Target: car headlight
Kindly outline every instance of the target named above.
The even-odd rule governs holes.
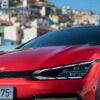
[[[86,62],[74,64],[62,66],[50,68],[39,70],[33,72],[33,77],[40,80],[44,80],[49,79],[47,80],[58,79],[79,79],[85,76],[95,61],[88,61],[90,62]]]

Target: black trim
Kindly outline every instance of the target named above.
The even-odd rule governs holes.
[[[80,96],[76,94],[40,94],[38,95],[33,95],[33,100],[35,100],[35,98],[43,99],[44,98],[77,98],[78,100],[82,100],[81,96]]]
[[[19,78],[23,77],[24,78],[25,77],[32,76],[32,73],[35,71],[15,71],[17,72],[13,71],[15,72],[0,72],[0,78]]]
[[[95,59],[97,60],[93,60],[96,62],[100,62],[100,59]]]
[[[13,100],[17,99],[16,98],[16,88],[14,86],[13,95]]]

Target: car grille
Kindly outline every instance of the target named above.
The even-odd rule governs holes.
[[[82,99],[79,95],[75,94],[47,94],[43,95],[39,94],[41,95],[35,95],[33,96],[33,100],[82,100]]]
[[[0,72],[0,78],[15,78],[28,77],[32,76],[32,73],[35,71],[19,71],[15,72]]]

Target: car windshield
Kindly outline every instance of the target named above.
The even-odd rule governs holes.
[[[100,45],[100,27],[79,27],[75,28],[65,29],[53,32],[50,32],[42,36],[38,37],[34,39],[29,42],[28,42],[25,44],[20,46],[19,48],[25,49],[26,48],[34,48],[41,47],[56,46],[61,46],[70,45],[74,45],[89,44],[93,44]]]

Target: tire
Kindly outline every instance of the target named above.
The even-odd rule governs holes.
[[[98,82],[96,93],[96,100],[100,100],[100,79]]]

